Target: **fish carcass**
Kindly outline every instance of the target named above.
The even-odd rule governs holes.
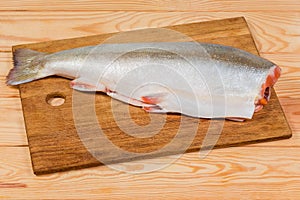
[[[32,81],[53,75],[57,75],[71,79],[70,86],[76,90],[85,91],[102,91],[113,98],[142,108],[148,112],[161,113],[181,113],[188,116],[206,118],[252,118],[255,111],[259,111],[270,99],[270,89],[280,76],[280,68],[268,60],[239,49],[227,46],[206,43],[186,42],[142,43],[118,44],[103,44],[95,46],[90,46],[66,50],[54,53],[43,53],[27,49],[17,49],[14,53],[14,66],[7,77],[7,85],[16,85]]]

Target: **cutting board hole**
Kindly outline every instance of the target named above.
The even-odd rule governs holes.
[[[59,93],[51,93],[53,94],[48,94],[46,98],[46,102],[50,105],[55,107],[63,105],[65,102],[65,96]]]

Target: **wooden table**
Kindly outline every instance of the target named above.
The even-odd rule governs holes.
[[[75,1],[68,3],[55,0],[50,3],[39,0],[14,1],[2,0],[0,10],[0,144],[0,199],[76,199],[99,198],[110,199],[141,198],[180,199],[184,198],[197,199],[300,199],[300,5],[299,1],[276,1],[269,3],[260,0],[244,2],[234,1],[208,0],[204,1],[170,1],[152,1],[138,0],[126,1],[118,0],[113,3],[104,0],[100,1],[87,0]],[[186,154],[167,167],[154,172],[143,174],[133,174],[117,171],[105,166],[40,176],[35,176],[32,171],[22,112],[18,90],[5,85],[5,77],[12,66],[11,59],[11,46],[18,44],[76,37],[148,27],[157,27],[232,17],[245,16],[261,55],[277,63],[283,70],[283,74],[275,88],[293,133],[293,137],[287,140],[230,148],[213,150],[205,159],[199,159],[198,153],[192,153]]]

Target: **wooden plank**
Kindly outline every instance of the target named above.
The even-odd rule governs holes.
[[[198,153],[190,153],[182,155],[182,157],[163,169],[156,170],[150,173],[137,174],[131,173],[137,169],[152,163],[154,167],[157,163],[152,160],[144,160],[143,162],[129,163],[122,164],[128,172],[123,172],[112,169],[107,166],[103,166],[86,169],[40,176],[36,176],[32,174],[30,157],[28,148],[8,148],[0,147],[0,166],[1,170],[0,183],[0,197],[4,199],[98,199],[146,199],[150,197],[153,199],[179,199],[220,199],[241,199],[241,197],[248,199],[297,199],[300,194],[299,188],[300,182],[300,163],[299,148],[283,148],[261,147],[257,148],[239,147],[213,150],[208,156],[203,159],[199,159]],[[164,161],[172,157],[163,157]]]
[[[12,53],[10,52],[0,52],[0,88],[1,92],[0,94],[0,98],[20,98],[20,97],[18,89],[19,88],[7,86],[6,83],[6,77],[9,71],[13,66],[12,61]],[[18,106],[17,103],[16,106]]]
[[[19,98],[0,98],[0,114],[1,112],[0,119],[0,146],[12,146],[27,145],[27,141],[23,116],[22,113],[21,102]]]
[[[300,31],[299,26],[300,22],[299,13],[295,13],[295,16],[291,15],[288,19],[280,15],[274,14],[273,20],[264,20],[266,19],[264,15],[259,15],[255,17],[255,20],[250,20],[253,18],[249,17],[250,22],[249,25],[251,32],[252,33],[257,46],[260,52],[289,52],[300,53]],[[287,31],[289,30],[294,30],[291,32]],[[299,25],[294,26],[294,23]],[[259,23],[259,26],[255,25]]]
[[[299,101],[300,103],[300,98],[280,98],[280,103],[284,111],[286,117],[291,129],[293,134],[292,138],[288,140],[274,141],[265,143],[257,144],[252,144],[251,147],[268,147],[266,146],[275,147],[284,147],[288,149],[290,148],[299,147],[300,137],[300,106]]]
[[[106,159],[105,163],[113,163],[161,155],[175,154],[181,151],[195,151],[201,147],[208,147],[215,144],[202,144],[208,128],[217,131],[220,123],[210,126],[211,120],[202,120],[176,115],[156,115],[152,116],[160,121],[165,117],[167,121],[155,136],[148,137],[143,139],[130,136],[119,127],[112,112],[111,100],[108,96],[100,94],[96,95],[96,112],[99,120],[93,122],[90,114],[86,116],[89,124],[74,123],[74,112],[75,106],[73,96],[80,93],[69,88],[69,80],[53,77],[21,85],[20,86],[21,96],[34,172],[39,174],[97,165],[102,164],[85,149],[92,147],[83,146],[83,141],[98,141],[94,134],[96,130],[92,130],[93,125],[99,123],[106,136],[113,143],[125,151],[138,153],[134,155],[120,155],[114,151],[114,147],[106,147],[99,145],[93,147],[95,152],[102,155],[101,159]],[[214,147],[222,147],[290,137],[291,134],[276,95],[273,90],[273,95],[267,107],[260,112],[255,114],[254,118],[242,123],[226,121],[219,139]],[[243,18],[235,18],[216,21],[182,25],[169,27],[169,29],[178,31],[191,37],[195,40],[235,46],[253,53],[258,54],[246,24]],[[47,52],[54,52],[66,49],[89,45],[95,45],[113,35],[111,34],[65,40],[53,41],[28,45],[21,45],[14,47],[14,50],[18,48],[27,48]],[[138,123],[149,124],[149,116],[139,108],[130,106],[131,118],[126,118],[123,113],[128,109],[128,105],[112,100],[112,103],[116,104],[123,120],[117,122],[120,123],[127,123],[133,119]],[[53,92],[63,94],[66,100],[65,104],[59,107],[52,107],[46,103],[45,98]],[[159,37],[141,31],[133,31],[135,42],[142,41],[161,41],[163,37],[159,32]],[[182,141],[188,141],[194,125],[199,126],[195,138],[191,138],[191,143],[186,146],[187,150],[180,148]],[[79,106],[81,114],[88,112],[90,104],[85,101],[91,94],[80,94],[85,97]],[[83,140],[77,134],[79,124],[88,127],[84,132]],[[182,133],[174,138],[182,125],[181,120],[186,120]],[[168,33],[166,41],[175,41],[183,39],[172,37]],[[169,149],[162,148],[169,143],[174,146]],[[180,138],[180,143],[175,143],[177,137]],[[133,126],[130,131],[137,131]],[[271,120],[276,123],[270,124]]]
[[[20,97],[19,92],[16,87],[11,87],[6,85],[6,76],[0,76],[0,90],[1,88],[0,98],[18,98]]]
[[[159,27],[212,20],[233,17],[245,16],[253,36],[258,47],[259,52],[270,52],[299,53],[300,35],[299,29],[300,23],[299,13],[295,12],[284,13],[280,12],[272,12],[268,13],[262,12],[217,12],[215,13],[209,12],[120,12],[43,12],[0,12],[0,23],[4,25],[0,27],[0,50],[11,51],[11,46],[23,43],[29,43],[83,36],[113,32],[125,31],[149,27]]]
[[[27,140],[22,110],[19,92],[17,88],[11,87],[6,86],[6,76],[8,72],[11,67],[11,52],[0,52],[0,111],[0,146],[19,146],[28,145]]]
[[[0,52],[0,76],[6,76],[9,71],[10,67],[11,69],[13,65],[12,64],[12,55],[11,51],[7,52]]]
[[[54,10],[72,11],[76,10],[93,11],[124,11],[122,10],[129,11],[177,11],[196,11],[200,12],[207,11],[215,12],[222,11],[275,11],[283,12],[298,11],[300,10],[299,6],[300,6],[299,2],[295,0],[285,1],[276,0],[269,4],[262,0],[257,0],[249,2],[229,0],[230,1],[214,0],[203,0],[199,1],[187,0],[183,2],[181,1],[174,1],[170,0],[158,1],[134,0],[129,1],[119,0],[114,1],[104,0],[99,1],[93,0],[82,0],[74,2],[70,1],[63,1],[55,0],[50,4],[46,4],[41,0],[23,0],[21,4],[18,0],[4,0],[0,10],[4,11],[7,10],[18,10],[22,11],[27,10],[41,11],[48,10]]]

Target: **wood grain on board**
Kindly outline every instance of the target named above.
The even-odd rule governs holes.
[[[168,166],[151,173],[133,174],[134,170],[150,164],[156,164],[150,160],[136,161],[135,165],[128,163],[121,164],[128,173],[112,169],[110,165],[66,172],[37,176],[32,175],[29,151],[27,147],[0,147],[0,165],[1,169],[0,184],[0,197],[4,199],[114,199],[138,199],[151,197],[153,199],[214,199],[239,199],[243,198],[248,199],[297,199],[300,194],[298,186],[300,182],[300,165],[299,148],[290,148],[287,152],[286,148],[274,147],[242,147],[219,149],[212,150],[205,159],[200,159],[197,153],[183,154],[180,159],[172,162],[171,156],[163,157],[161,161],[168,161],[173,163]]]
[[[208,130],[212,130],[212,135],[217,133],[223,122],[193,118],[177,115],[151,115],[152,119],[166,120],[166,124],[156,135],[145,138],[132,137],[120,129],[119,124],[128,125],[131,120],[140,125],[146,125],[150,123],[149,114],[138,108],[113,100],[109,97],[100,93],[96,95],[74,91],[69,87],[69,80],[56,77],[52,77],[21,85],[20,90],[27,133],[34,172],[40,174],[98,165],[102,164],[94,158],[86,148],[101,156],[105,163],[115,163],[144,158],[148,158],[179,153],[199,150],[200,147],[207,148],[216,143],[215,147],[225,147],[278,139],[289,138],[291,133],[274,90],[270,103],[260,112],[255,114],[252,120],[240,122],[225,121],[219,140],[214,137],[210,137],[211,141],[204,140]],[[244,18],[233,18],[229,19],[173,26],[167,28],[186,34],[195,40],[200,41],[229,45],[257,54],[256,48]],[[114,35],[112,33],[87,37],[14,46],[13,50],[20,48],[28,48],[45,52],[53,52],[88,45],[96,45]],[[175,35],[174,37],[157,35],[152,31],[139,30],[130,32],[132,37],[123,38],[122,42],[147,42],[172,41],[182,41],[182,38]],[[130,156],[117,153],[114,146],[83,146],[82,141],[98,141],[97,130],[98,122],[105,135],[112,143],[126,152],[136,153]],[[49,96],[63,96],[66,100],[62,106],[56,107],[47,104],[46,100]],[[95,98],[96,121],[92,121],[94,116],[85,113],[95,105],[87,104],[89,98]],[[74,113],[77,108],[85,118],[74,124]],[[78,126],[83,127],[84,135],[77,136]],[[79,104],[74,104],[72,97],[80,95]],[[129,108],[131,116],[124,116],[124,112]],[[196,135],[191,139],[191,135],[196,126]],[[133,132],[138,130],[133,126],[128,129]],[[116,113],[119,118],[116,121]],[[186,123],[180,123],[182,119]],[[115,109],[113,114],[111,109]]]
[[[295,0],[285,1],[276,0],[269,4],[262,0],[256,0],[251,2],[230,0],[226,1],[218,0],[207,0],[203,1],[187,0],[183,2],[176,0],[157,0],[153,1],[141,0],[132,0],[128,1],[120,0],[113,1],[105,0],[96,1],[96,0],[67,1],[62,1],[56,0],[46,4],[41,0],[23,0],[21,4],[18,0],[3,0],[0,10],[33,10],[37,11],[42,10],[55,10],[72,11],[76,10],[93,11],[93,10],[100,11],[105,11],[109,10],[118,11],[130,10],[149,11],[216,11],[265,11],[278,11],[282,12],[299,11],[299,2]]]
[[[300,39],[300,23],[299,12],[291,12],[287,14],[282,12],[187,12],[124,12],[120,11],[116,12],[85,12],[81,11],[67,12],[60,11],[36,12],[11,12],[0,12],[0,23],[5,26],[0,26],[0,51],[10,52],[13,45],[61,39],[86,36],[114,32],[153,27],[159,27],[198,22],[245,16],[253,36],[259,52],[294,53],[299,53]]]

